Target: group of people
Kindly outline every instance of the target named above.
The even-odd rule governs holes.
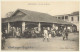
[[[43,37],[44,35],[43,42],[45,40],[49,41],[50,38],[51,40],[52,34],[52,30],[51,32],[50,28],[47,27],[43,29]]]
[[[62,32],[63,40],[67,39],[68,41],[68,32],[69,32],[67,28],[65,27]]]
[[[55,36],[57,35],[57,30],[55,28],[51,29],[53,28],[50,29],[49,27],[45,27],[44,29],[43,27],[43,35],[44,37],[43,42],[46,38],[48,42],[49,40],[49,38],[50,40],[52,36]],[[15,28],[16,27],[11,27],[9,33],[10,31],[12,35],[15,36],[20,36],[21,32],[21,29],[19,27]],[[63,40],[65,40],[65,38],[68,39],[68,31],[66,27],[63,28],[59,30],[61,31],[58,31],[58,33],[62,34]],[[31,33],[34,34],[34,32],[38,33],[33,29],[31,29]],[[6,29],[5,32],[7,33]],[[26,30],[27,30],[27,29],[26,28]],[[53,35],[53,34],[54,34],[55,35]]]
[[[9,31],[10,32],[11,32],[14,37],[19,36],[20,36],[21,32],[21,28],[17,27],[18,28],[12,27],[11,27]]]
[[[43,33],[43,37],[44,35],[43,41],[48,40],[46,41],[51,41],[49,40],[51,39],[53,32],[56,37],[56,33],[54,29],[52,34],[52,32],[53,31],[48,28],[44,28]],[[68,39],[68,30],[65,26],[63,29],[63,30],[60,31],[60,34],[62,34],[63,40]]]
[[[6,29],[4,30],[2,34],[6,37],[9,36],[14,36],[12,37],[20,36],[21,32],[21,28],[17,27],[10,27],[9,31]]]
[[[54,33],[55,36],[56,36],[56,32],[55,32],[56,30],[55,29],[51,29],[46,27],[43,29],[43,37],[45,37],[43,38],[43,41],[47,40],[49,42],[52,37],[52,35]],[[64,41],[65,39],[68,40],[68,29],[65,27],[63,29],[62,28],[60,32],[62,35]],[[21,30],[20,28],[17,28],[17,30],[14,27],[10,29],[10,32],[12,32],[13,33],[13,37],[15,35],[15,31],[17,36],[20,36]],[[5,43],[5,36],[2,36],[3,38],[2,38],[2,48],[4,48],[4,43]],[[35,30],[34,29],[31,29],[32,30],[31,33],[34,35]],[[5,33],[7,33],[7,30],[5,30]],[[54,32],[52,33],[52,32]],[[27,30],[27,29],[26,29]],[[26,33],[25,33],[26,34]],[[10,34],[11,35],[11,34]]]

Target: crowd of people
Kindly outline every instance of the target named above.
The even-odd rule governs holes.
[[[63,38],[61,39],[66,40],[64,39],[68,40],[68,29],[65,27],[59,30],[57,30],[54,28],[44,27],[42,33],[38,35],[42,35],[43,37],[43,41],[47,41],[46,40],[49,42],[51,38],[55,37],[58,33],[58,36],[60,33]],[[16,36],[21,36],[21,29],[19,28],[18,27],[16,31],[15,27],[12,27],[9,32],[12,34],[9,34],[15,37]],[[28,35],[28,33],[30,37],[37,35],[34,33],[40,33],[36,30],[34,29],[36,28],[31,28],[33,29],[29,30],[26,28],[24,32],[25,35]],[[2,33],[2,48],[4,48],[5,38],[6,36],[4,35],[7,35],[7,30],[5,30],[5,33]],[[32,35],[29,34],[30,32],[31,34]]]
[[[32,28],[31,30],[27,28],[25,29],[24,34],[25,35],[28,36],[29,33],[29,37],[31,35],[32,36],[36,36],[37,37],[36,33],[37,34],[41,35],[44,37],[44,41],[46,38],[47,40],[51,38],[52,37],[59,36],[57,35],[62,36],[63,36],[63,41],[66,37],[68,40],[68,31],[66,27],[64,28],[59,29],[61,30],[57,29],[48,27],[44,27],[41,34],[41,31],[40,34],[39,33],[36,29],[35,31],[35,28]],[[11,36],[16,37],[22,36],[21,35],[21,29],[17,27],[18,28],[12,27],[11,27],[9,31],[9,33],[7,31],[5,28],[5,32],[1,33],[4,35],[1,35],[5,37],[9,36],[9,35],[6,35],[7,33],[10,34],[10,37]],[[28,35],[26,35],[26,34],[27,34]]]
[[[36,30],[37,28],[32,28],[32,29],[29,29],[27,28],[25,29],[24,33],[22,33],[26,35],[27,34],[27,35],[31,33],[33,37],[35,35],[40,33],[44,37],[44,39],[47,38],[47,40],[50,39],[51,37],[55,37],[55,36],[63,36],[63,41],[66,38],[68,39],[68,29],[65,26],[64,28],[60,28],[60,30],[59,29],[51,28],[50,27],[43,27],[42,31],[40,32],[38,30]],[[5,29],[5,32],[1,33],[4,34],[2,36],[6,37],[6,35],[7,33],[10,34],[10,36],[17,37],[21,36],[21,34],[22,32],[21,32],[21,28],[17,27],[17,28],[13,27],[10,28],[9,33],[7,32],[7,30]],[[42,32],[42,33],[41,32]],[[8,35],[9,36],[9,35]],[[65,37],[66,36],[66,37]]]
[[[52,30],[49,28],[44,28],[43,33],[43,37],[44,35],[43,42],[45,40],[49,41],[51,38],[53,33],[55,37],[57,34],[56,30]],[[65,26],[65,28],[63,28],[63,30],[57,32],[60,33],[62,36],[64,41],[66,38],[68,41],[68,30]]]
[[[2,36],[3,36],[7,38],[11,36],[11,37],[15,37],[20,36],[21,32],[21,28],[17,27],[18,28],[14,27],[10,27],[9,31],[5,28],[3,32],[2,31]]]

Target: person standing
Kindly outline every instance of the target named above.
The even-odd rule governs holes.
[[[68,40],[68,29],[65,30],[66,39]]]
[[[62,33],[63,39],[64,41],[65,37],[68,41],[68,31],[66,27],[65,27]]]
[[[16,29],[17,28],[13,27],[13,37],[15,37],[16,33]]]
[[[65,38],[65,30],[63,30],[62,35],[64,41]]]
[[[47,40],[48,41],[49,41],[48,37],[49,39],[48,35],[48,31],[46,27],[43,32],[44,33],[44,37],[43,42],[46,38]]]
[[[52,33],[50,29],[51,28],[48,28],[48,32],[49,40],[51,39],[51,33]]]

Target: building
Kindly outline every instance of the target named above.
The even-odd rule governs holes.
[[[56,15],[55,17],[58,19],[60,19],[74,24],[77,26],[77,31],[79,31],[79,11],[77,11],[70,14],[62,15]]]
[[[11,28],[15,29],[16,32],[18,29],[21,29],[21,33],[23,33],[24,32],[26,28],[38,28],[36,30],[39,32],[43,30],[44,27],[49,27],[50,29],[53,28],[60,29],[61,26],[65,26],[68,27],[68,26],[72,27],[73,26],[76,30],[75,26],[76,27],[75,25],[69,22],[64,21],[59,19],[53,18],[54,17],[48,14],[38,12],[26,10],[24,9],[18,9],[13,13],[14,14],[7,18],[2,18],[2,32],[5,30],[7,30],[7,33],[9,33]],[[72,28],[71,30],[73,30]]]

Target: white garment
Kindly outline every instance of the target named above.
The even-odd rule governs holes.
[[[44,38],[48,38],[48,31],[46,30],[44,30]]]
[[[43,30],[45,31],[43,32],[47,34],[49,32],[47,30]]]
[[[51,38],[51,34],[49,34],[49,38]]]
[[[5,33],[7,33],[7,30],[5,30]]]

